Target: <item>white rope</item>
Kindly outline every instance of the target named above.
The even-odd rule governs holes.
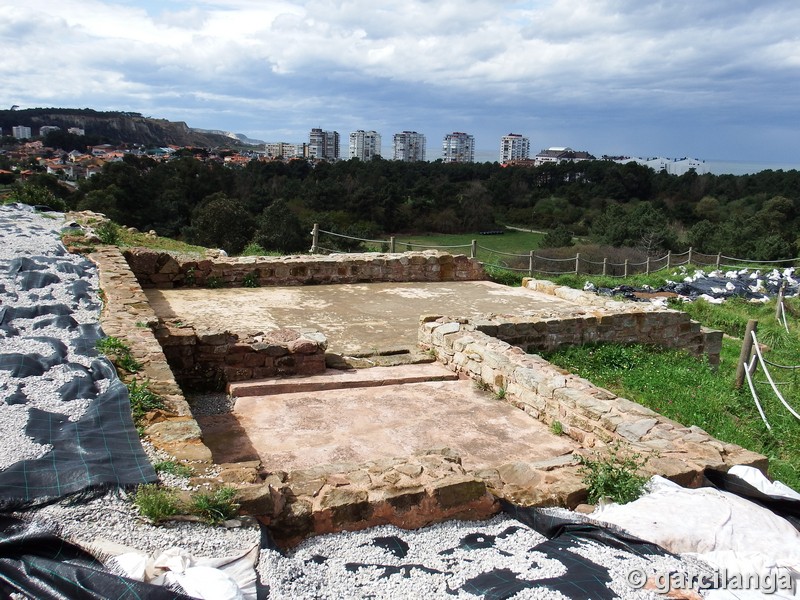
[[[762,420],[767,428],[767,429],[771,431],[771,427],[766,417],[755,390],[750,372],[753,368],[756,358],[757,357],[753,356],[749,365],[746,366],[745,371],[745,375],[750,391]]]
[[[773,390],[783,405],[796,419],[800,420],[800,416],[785,400],[775,384],[768,370],[764,360],[757,340],[755,331],[751,331],[755,350],[762,368]]]
[[[789,328],[786,316],[785,305],[782,299],[780,305],[781,319],[783,324],[787,332],[788,334],[789,332]]]

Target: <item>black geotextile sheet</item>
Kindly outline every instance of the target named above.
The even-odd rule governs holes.
[[[72,600],[81,599],[104,600],[110,599],[125,600],[186,600],[190,597],[164,587],[150,585],[120,576],[106,569],[103,564],[79,547],[69,543],[37,524],[6,515],[0,514],[0,597],[6,598],[15,592],[37,600]]]
[[[53,447],[41,458],[20,461],[0,471],[0,509],[11,509],[42,504],[68,496],[120,487],[132,487],[157,480],[155,473],[143,450],[131,417],[127,387],[118,379],[113,365],[95,349],[96,342],[104,336],[98,323],[80,324],[72,315],[79,309],[100,310],[90,295],[93,265],[86,259],[76,262],[75,257],[33,256],[4,261],[0,266],[14,282],[0,290],[0,333],[5,337],[35,342],[39,352],[0,352],[0,370],[13,379],[3,395],[5,404],[31,405],[35,399],[36,378],[47,378],[50,370],[56,367],[70,375],[57,391],[63,403],[79,399],[90,402],[79,420],[72,421],[64,414],[27,406],[28,419],[25,433],[37,443]],[[64,335],[56,337],[36,334],[45,328],[62,330]],[[86,357],[89,367],[74,361],[77,356]],[[59,302],[52,294],[59,291]],[[25,302],[14,302],[24,295]],[[42,344],[51,349],[43,353]]]

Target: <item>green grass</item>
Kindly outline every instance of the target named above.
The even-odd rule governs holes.
[[[623,504],[633,501],[640,497],[648,478],[642,470],[649,459],[617,443],[609,446],[603,453],[597,452],[591,457],[579,455],[580,471],[587,486],[588,502],[593,505],[602,499],[607,498],[616,503]]]
[[[733,385],[740,344],[737,340],[724,339],[720,367],[716,372],[705,361],[682,352],[641,345],[624,346],[611,344],[568,348],[545,356],[548,360],[622,396],[635,401],[687,426],[697,425],[715,437],[766,455],[770,460],[770,476],[800,491],[800,424],[780,404],[763,383],[757,384],[758,393],[773,429],[767,432],[747,389],[736,390]],[[771,354],[777,362],[793,357],[793,361],[780,364],[800,363],[800,345],[795,334],[788,344]],[[773,377],[781,377],[786,384],[780,389],[786,398],[797,398],[800,387],[787,372],[773,372]],[[759,371],[755,380],[763,380],[764,376]]]
[[[158,473],[166,473],[182,477],[191,477],[194,473],[193,469],[186,465],[170,460],[155,462],[153,465],[154,470]]]
[[[133,233],[129,231],[124,227],[120,227],[118,244],[122,247],[143,247],[155,250],[159,250],[172,251],[184,254],[204,254],[206,248],[199,246],[189,244],[169,238],[159,236],[154,238],[142,233]]]
[[[501,252],[512,254],[527,254],[532,250],[536,250],[545,234],[510,230],[501,235],[481,235],[477,232],[464,234],[424,234],[407,236],[403,235],[396,236],[396,250],[400,252],[408,250],[406,244],[413,244],[446,250],[454,254],[469,254],[472,240],[476,240],[478,245],[483,247],[478,249],[478,257],[481,261],[500,264],[509,258],[496,253]],[[467,246],[462,248],[444,248],[447,246]],[[410,247],[411,250],[423,250],[427,248]]]
[[[154,484],[147,484],[138,486],[133,502],[140,514],[147,518],[156,525],[179,513],[181,508],[177,494],[174,490]]]
[[[212,492],[200,492],[193,495],[190,502],[190,511],[194,514],[201,517],[206,522],[213,525],[218,524],[235,517],[238,513],[239,505],[235,503],[236,489],[226,486],[218,489]]]

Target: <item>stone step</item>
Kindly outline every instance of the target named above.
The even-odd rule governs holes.
[[[230,395],[237,397],[274,395],[276,394],[380,386],[435,381],[450,381],[458,379],[458,375],[437,362],[427,364],[405,365],[342,370],[336,369],[327,369],[324,374],[309,376],[263,379],[229,383],[227,390]]]

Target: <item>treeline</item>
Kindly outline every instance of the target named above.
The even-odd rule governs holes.
[[[313,166],[303,161],[265,163],[253,161],[243,168],[229,168],[215,162],[203,162],[187,157],[163,163],[128,155],[122,162],[107,164],[102,173],[82,182],[74,195],[65,199],[72,207],[100,211],[122,224],[236,252],[252,241],[267,249],[291,252],[308,249],[311,224],[343,234],[372,238],[407,232],[477,232],[507,224],[564,233],[548,238],[568,240],[571,235],[586,236],[601,244],[637,247],[651,253],[682,251],[691,245],[696,251],[767,260],[797,256],[800,219],[800,172],[768,171],[742,176],[687,173],[677,177],[633,163],[621,164],[603,160],[545,165],[536,168],[504,167],[496,163],[445,164],[440,162],[405,163],[378,159],[370,162],[353,160]]]

